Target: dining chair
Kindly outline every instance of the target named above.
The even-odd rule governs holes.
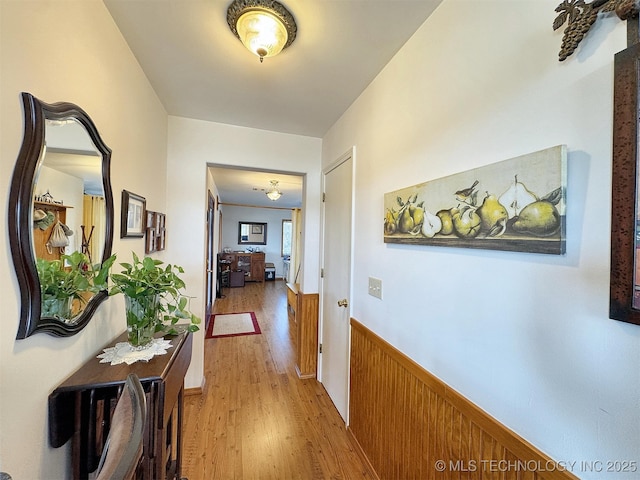
[[[116,405],[111,421],[111,426],[96,472],[96,480],[131,480],[135,475],[142,453],[146,414],[146,399],[143,387],[138,377],[134,374],[129,374]]]

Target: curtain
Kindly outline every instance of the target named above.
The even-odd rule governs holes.
[[[82,237],[82,252],[89,256],[91,263],[100,263],[102,259],[106,230],[105,226],[106,222],[106,210],[104,198],[99,196],[84,195],[83,204],[83,219],[80,233]]]
[[[300,283],[299,274],[301,266],[302,238],[302,209],[292,209],[292,231],[293,235],[292,244],[292,250],[290,260],[289,282],[294,283]]]

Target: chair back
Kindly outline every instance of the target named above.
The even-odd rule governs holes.
[[[146,415],[146,398],[141,382],[135,374],[130,374],[127,378],[122,392],[117,402],[111,421],[111,427],[98,466],[96,480],[129,480],[133,477],[142,454],[142,449]]]

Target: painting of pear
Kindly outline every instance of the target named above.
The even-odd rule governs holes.
[[[384,195],[384,242],[497,250],[562,255],[566,249],[565,215],[567,182],[566,177],[567,146],[560,145],[543,150],[523,155],[390,192]],[[407,177],[416,176],[416,171],[412,170]]]

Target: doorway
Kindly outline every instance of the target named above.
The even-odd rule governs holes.
[[[218,250],[214,255],[226,249],[233,252],[250,250],[265,252],[265,263],[270,264],[270,268],[275,268],[275,278],[285,277],[286,258],[290,259],[292,279],[298,270],[294,267],[302,256],[303,245],[296,241],[291,246],[291,252],[284,256],[282,248],[282,220],[289,220],[293,222],[294,234],[302,225],[302,208],[305,185],[305,174],[301,173],[269,170],[257,170],[228,165],[208,164],[208,176],[211,182],[209,188],[217,194],[216,208],[219,216],[216,227],[217,245]],[[238,222],[262,223],[267,222],[266,245],[243,245],[239,243],[238,230]],[[274,201],[265,194],[273,186],[272,181],[277,181],[277,188],[283,194]],[[294,235],[294,239],[300,239],[299,235]]]

